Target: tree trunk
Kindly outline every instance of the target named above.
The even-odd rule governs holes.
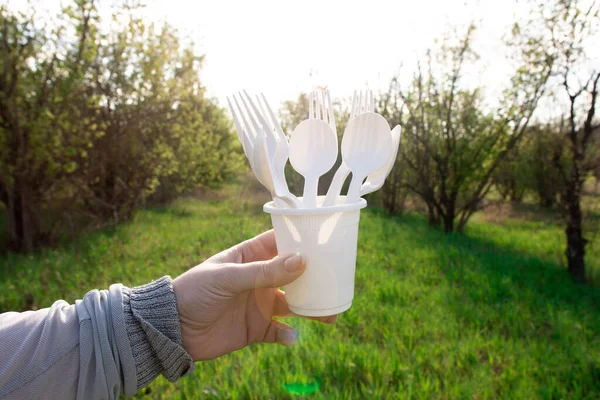
[[[466,226],[466,224],[470,218],[470,216],[473,214],[468,210],[467,210],[464,215],[460,218],[459,222],[456,228],[456,231],[460,233],[463,233]]]
[[[554,204],[554,199],[548,196],[543,196],[545,197],[540,197],[540,206],[544,208],[552,208]]]
[[[441,215],[443,222],[444,233],[452,233],[454,230],[454,222],[456,215],[456,193],[452,192],[449,196],[445,196],[445,192],[442,196],[443,207],[439,211]]]
[[[426,203],[428,210],[428,224],[433,227],[439,227],[440,223],[440,218],[438,214],[434,205],[429,203]]]
[[[581,283],[586,283],[585,266],[585,248],[587,241],[583,236],[582,227],[582,216],[580,203],[581,197],[581,184],[579,163],[575,160],[570,175],[565,194],[567,217],[567,227],[565,231],[567,238],[566,254],[568,263],[568,271],[574,280]]]
[[[394,181],[390,186],[384,188],[382,192],[382,197],[384,209],[386,209],[390,215],[394,215],[396,211],[396,196],[397,188]]]
[[[26,186],[23,182],[22,178],[16,176],[14,189],[8,196],[8,202],[7,207],[9,222],[9,232],[11,241],[16,250],[28,251],[33,249],[34,245],[34,237],[35,233],[33,228],[32,219],[33,217],[30,212],[32,208],[29,203],[31,199],[28,193]]]
[[[446,233],[450,233],[454,231],[454,212],[453,210],[443,215],[444,231]]]

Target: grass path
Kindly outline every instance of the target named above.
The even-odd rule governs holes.
[[[211,362],[198,364],[194,374],[173,385],[160,378],[137,396],[141,398],[231,398],[280,399],[301,397],[321,399],[376,398],[439,399],[597,399],[600,392],[600,289],[572,284],[564,268],[560,268],[558,255],[562,252],[561,230],[555,226],[518,221],[495,225],[476,218],[465,235],[445,235],[428,227],[419,216],[392,218],[377,210],[365,209],[361,217],[354,306],[332,327],[297,319],[289,322],[299,330],[299,342],[293,349],[259,344]],[[91,236],[79,244],[26,256],[10,254],[0,259],[0,311],[48,307],[59,297],[71,302],[95,288],[105,288],[117,281],[129,286],[142,284],[168,273],[174,277],[212,254],[269,228],[270,222],[259,206],[250,202],[181,200],[170,207],[141,211],[132,222]],[[597,262],[599,253],[595,248],[588,259]]]

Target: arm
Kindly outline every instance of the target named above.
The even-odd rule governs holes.
[[[150,284],[130,289],[121,285],[112,285],[109,290],[91,291],[73,305],[59,300],[49,308],[21,313],[5,313],[0,315],[0,399],[46,398],[70,399],[117,398],[121,394],[131,396],[161,373],[173,382],[193,369],[193,364],[190,357],[181,346],[181,336],[175,298],[170,278],[164,277]]]
[[[290,347],[296,340],[296,334],[290,326],[276,318],[296,315],[289,308],[280,287],[292,282],[304,273],[305,263],[301,255],[278,255],[273,230],[221,252],[173,280],[166,276],[147,285],[131,288],[113,284],[108,291],[91,291],[73,306],[59,300],[51,308],[32,312],[0,314],[0,399],[72,398],[85,399],[115,399],[121,394],[132,396],[161,373],[171,382],[193,371],[193,361],[213,359],[257,342],[279,344]],[[326,323],[334,323],[336,316],[307,318]]]

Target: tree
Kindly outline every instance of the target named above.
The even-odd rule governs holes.
[[[233,175],[241,164],[241,151],[222,108],[207,98],[199,77],[203,59],[194,52],[193,43],[182,41],[173,27],[145,24],[137,15],[137,4],[113,8],[112,25],[104,31],[93,0],[75,0],[72,6],[64,7],[54,22],[43,24],[32,9],[25,13],[15,13],[0,5],[0,188],[0,199],[7,207],[11,241],[16,249],[29,250],[49,236],[55,226],[67,217],[84,215],[94,223],[117,222],[132,216],[135,210],[151,196],[165,200],[200,186],[218,184]]]
[[[104,43],[92,67],[90,84],[101,104],[97,118],[105,129],[105,134],[94,141],[92,153],[89,158],[89,177],[85,186],[86,203],[91,211],[111,217],[115,222],[130,217],[141,201],[158,191],[154,197],[163,201],[198,186],[221,182],[238,169],[240,152],[223,111],[204,97],[204,88],[198,78],[203,59],[194,53],[193,44],[183,45],[172,27],[166,24],[159,28],[152,24],[147,25],[132,13],[126,11],[127,24],[116,27],[102,36]]]
[[[560,196],[564,189],[564,183],[561,177],[561,167],[567,165],[568,161],[565,156],[565,138],[563,134],[564,124],[548,123],[544,124],[536,123],[528,128],[522,141],[500,166],[494,175],[495,186],[504,199],[508,198],[512,201],[520,201],[526,193],[534,194],[541,206],[547,208],[555,207],[559,203]]]
[[[0,124],[1,133],[0,177],[1,197],[7,208],[10,238],[15,248],[27,250],[33,248],[41,231],[39,210],[46,205],[50,193],[60,190],[61,183],[77,172],[77,159],[87,150],[90,139],[96,134],[96,126],[93,121],[85,117],[86,110],[93,106],[94,99],[86,96],[83,82],[86,69],[95,56],[96,50],[95,41],[98,17],[93,0],[78,0],[71,6],[64,8],[61,16],[52,27],[48,25],[38,27],[33,13],[12,13],[4,6],[0,6]]]
[[[403,109],[403,141],[400,154],[409,170],[406,186],[424,201],[428,209],[429,223],[434,226],[443,223],[444,232],[462,231],[469,220],[493,185],[493,175],[500,164],[522,138],[542,94],[551,69],[552,59],[537,60],[534,66],[530,61],[531,56],[526,50],[519,54],[522,62],[528,62],[519,67],[512,78],[510,88],[506,90],[499,109],[492,113],[485,113],[480,89],[465,89],[461,83],[465,65],[478,59],[471,44],[475,28],[471,25],[465,35],[453,42],[446,40],[437,52],[428,52],[427,72],[420,67],[406,90],[393,79],[385,104],[389,110],[380,112],[394,113],[399,107]]]
[[[552,72],[555,94],[567,99],[565,136],[568,144],[565,149],[568,157],[568,163],[554,163],[561,172],[564,189],[561,194],[561,205],[566,221],[566,254],[569,272],[576,281],[585,282],[585,248],[588,241],[584,236],[581,203],[583,184],[594,168],[596,155],[591,153],[593,138],[598,133],[600,125],[595,118],[595,114],[600,86],[600,72],[596,66],[591,66],[585,48],[589,39],[600,29],[600,10],[597,2],[593,2],[588,6],[577,0],[557,0],[540,4],[523,27],[516,25],[516,35],[524,44],[532,42],[544,43],[543,52],[536,54],[542,58],[550,58],[554,60]]]
[[[382,207],[392,215],[400,215],[404,212],[408,191],[409,168],[404,157],[398,156],[394,162],[394,166],[387,177],[381,190]],[[393,89],[397,82],[393,80],[389,90],[379,96],[376,108],[379,113],[384,116],[392,128],[398,125],[402,125],[404,116],[404,108],[396,106],[399,104],[399,96]]]

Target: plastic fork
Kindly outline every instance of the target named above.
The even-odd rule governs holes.
[[[321,90],[313,90],[309,96],[309,119],[319,119],[329,124],[334,133],[337,133],[334,114],[329,89],[323,89]]]
[[[342,162],[335,174],[321,207],[333,206],[340,193],[342,187],[349,174],[351,171],[347,164],[342,159]],[[367,91],[354,92],[349,122],[359,115],[368,112],[374,112],[374,98],[371,90],[365,90]]]
[[[285,180],[282,181],[273,164],[273,160],[277,146],[277,141],[273,132],[273,126],[269,119],[256,105],[248,94],[245,92],[237,94],[243,107],[241,107],[234,95],[233,97],[236,107],[228,100],[236,128],[252,170],[259,182],[269,190],[277,206],[287,205],[292,208],[298,208],[301,204],[298,198],[290,193]],[[259,107],[263,106],[259,103]]]

